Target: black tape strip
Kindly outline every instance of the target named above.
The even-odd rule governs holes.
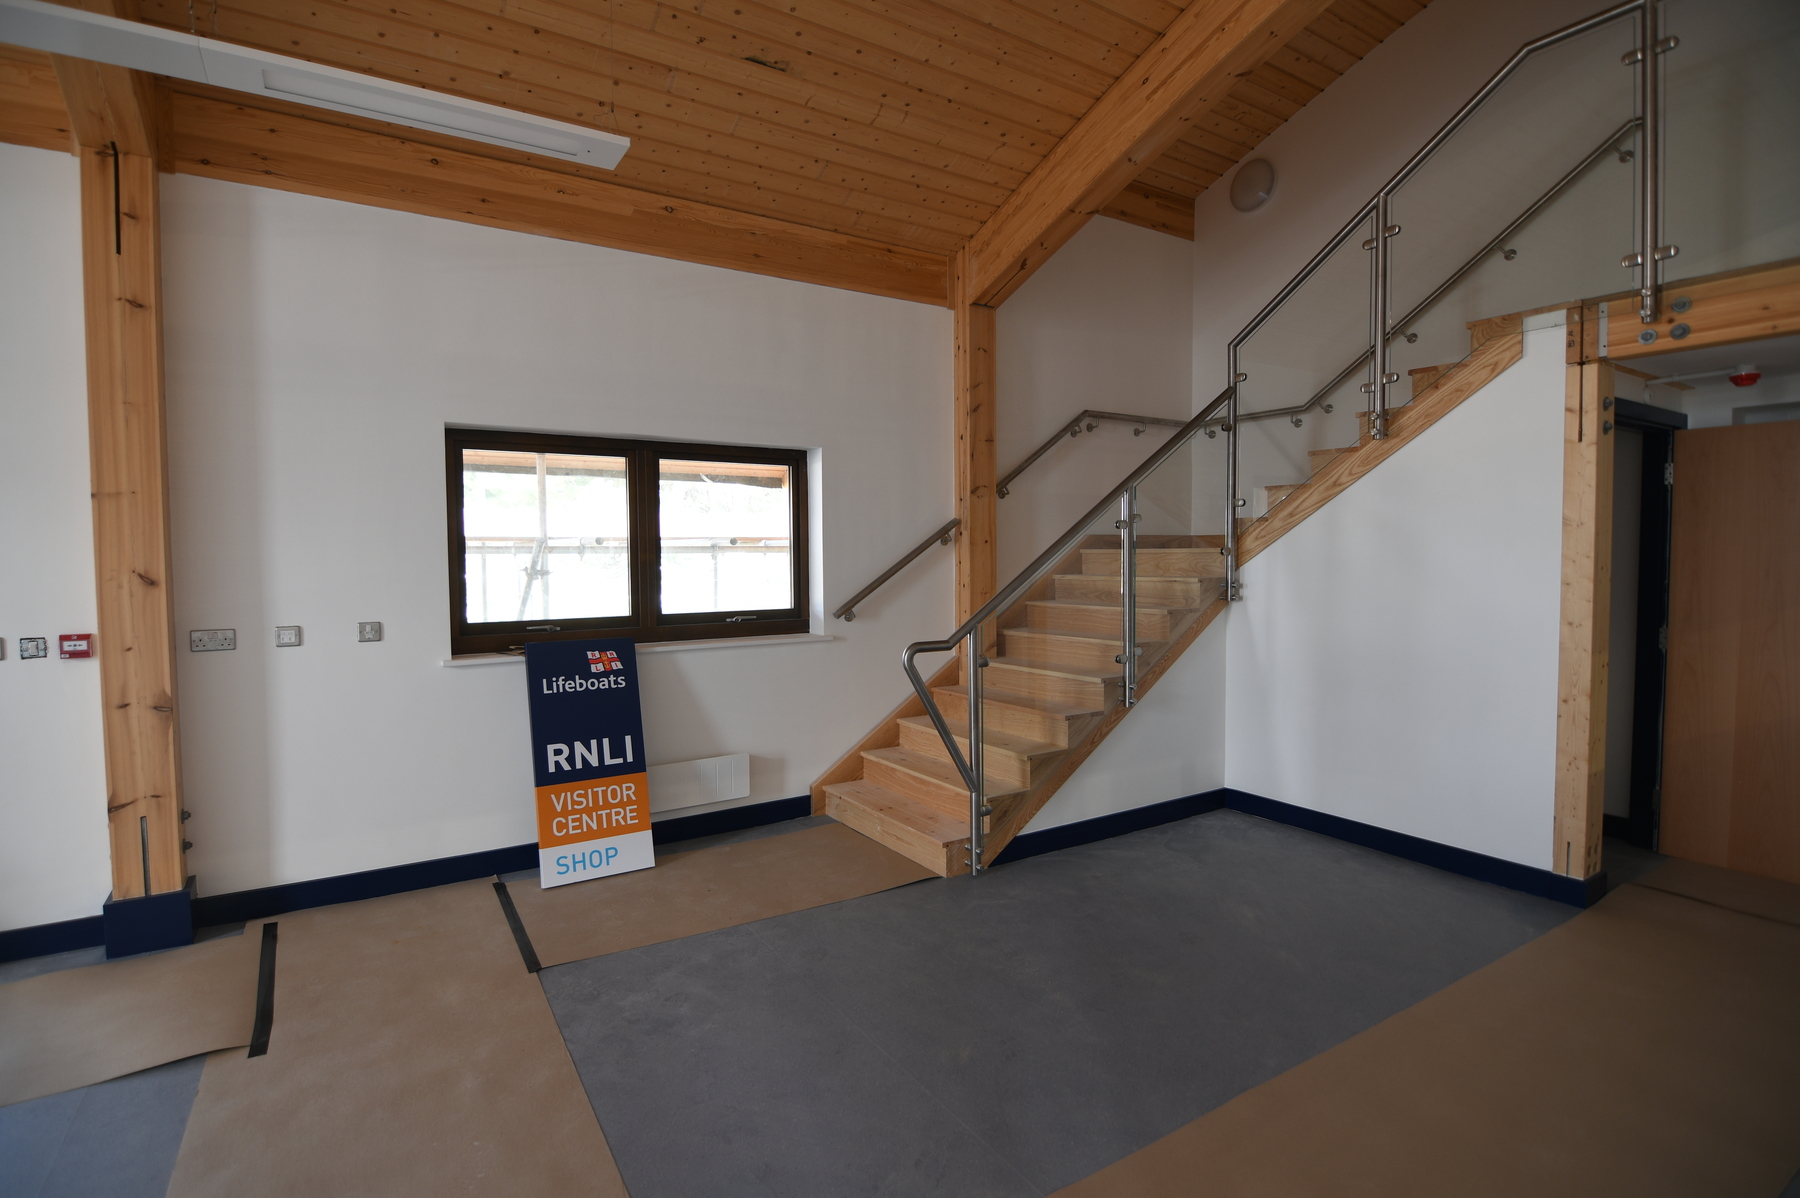
[[[273,999],[277,943],[277,923],[269,922],[263,925],[260,952],[259,975],[253,1030],[247,1057],[257,1057],[267,1054],[273,1019]]]
[[[503,881],[496,880],[493,884],[501,906],[526,968],[531,973],[539,972],[541,968],[538,956],[526,930],[523,925],[506,885]]]

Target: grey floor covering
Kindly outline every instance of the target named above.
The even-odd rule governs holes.
[[[160,1198],[167,1190],[205,1060],[202,1055],[93,1085],[0,1108],[0,1198]]]
[[[1567,908],[1238,813],[1224,811],[999,868],[983,879],[932,881],[848,902],[550,969],[540,976],[633,1198],[673,1198],[720,1193],[806,1195],[1037,1195],[1073,1182],[1485,965],[1575,914]]]
[[[553,968],[540,976],[633,1198],[755,1193],[788,1195],[1041,1194],[1086,1175],[1514,949],[1576,913],[1571,909],[1226,810],[1007,866],[980,880],[933,881],[742,927]],[[179,1147],[202,1064],[199,1059],[0,1109],[0,1198],[72,1194],[161,1198]],[[91,963],[88,950],[7,969],[11,978]],[[729,836],[775,835],[818,822],[805,820]]]

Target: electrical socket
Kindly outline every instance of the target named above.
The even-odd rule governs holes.
[[[189,639],[191,652],[201,652],[235,650],[236,644],[235,629],[213,629],[209,630],[190,630]]]
[[[380,621],[358,622],[358,642],[380,642],[383,638],[383,625]]]
[[[276,647],[296,647],[302,644],[302,630],[300,626],[276,626]]]

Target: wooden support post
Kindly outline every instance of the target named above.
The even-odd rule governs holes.
[[[175,680],[160,280],[159,190],[152,92],[143,75],[82,60],[57,57],[52,60],[67,103],[80,166],[91,473],[98,610],[96,651],[101,673],[114,900],[180,890],[185,884]]]
[[[1554,871],[1576,877],[1589,877],[1601,870],[1605,773],[1615,410],[1612,365],[1602,360],[1567,367],[1565,440],[1561,621],[1556,762]]]
[[[995,361],[996,309],[971,302],[968,291],[967,252],[958,253],[954,268],[954,359],[955,513],[960,520],[956,543],[956,623],[963,622],[997,592],[996,542]]]

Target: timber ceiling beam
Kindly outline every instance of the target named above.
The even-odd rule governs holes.
[[[173,171],[342,200],[947,307],[950,265],[944,256],[647,191],[542,166],[427,142],[375,122],[325,119],[295,107],[283,111],[247,106],[215,90],[182,83],[169,97]]]
[[[1113,202],[1133,179],[1165,153],[1201,117],[1222,101],[1236,80],[1257,68],[1329,6],[1329,0],[1195,0],[1104,95],[972,237],[967,249],[970,276],[967,289],[977,304],[998,305],[1092,217]]]

